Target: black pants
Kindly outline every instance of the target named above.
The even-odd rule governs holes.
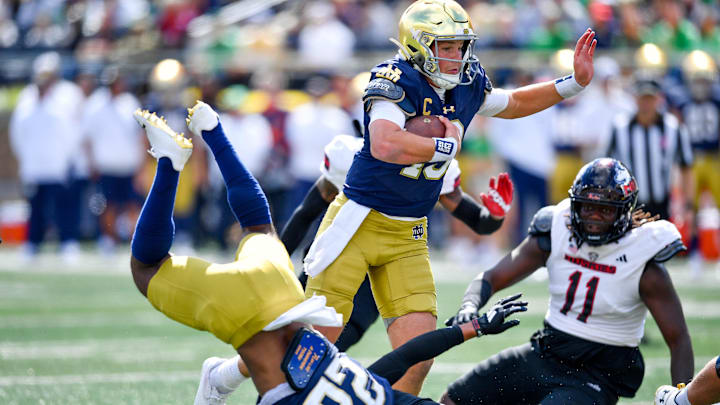
[[[617,402],[617,396],[604,392],[603,387],[583,371],[566,366],[552,359],[544,358],[533,349],[530,343],[507,349],[481,363],[468,373],[448,386],[449,397],[458,405],[472,404],[501,405],[533,404],[550,405],[611,405]]]
[[[563,332],[546,323],[544,329],[537,332],[532,336],[530,343],[505,350],[481,363],[473,370],[450,385],[448,391],[450,398],[458,404],[493,404],[592,405],[611,405],[617,403],[619,396],[633,397],[642,382],[644,371],[644,361],[638,348],[614,346],[588,341]]]

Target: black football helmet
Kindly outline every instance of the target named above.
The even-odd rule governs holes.
[[[630,172],[620,161],[610,158],[598,158],[587,164],[579,171],[569,192],[571,203],[571,230],[580,245],[585,241],[590,245],[601,245],[619,239],[630,229],[632,213],[636,205],[638,193],[637,185],[635,179]],[[582,204],[589,204],[612,207],[616,208],[616,215],[612,221],[605,223],[598,224],[598,222],[581,215]],[[590,232],[587,228],[592,225],[599,229],[598,225],[602,225],[603,232]]]

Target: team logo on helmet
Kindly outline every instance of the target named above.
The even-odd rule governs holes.
[[[399,38],[390,40],[398,46],[401,55],[410,62],[424,75],[440,87],[450,89],[458,85],[470,85],[480,71],[479,61],[473,52],[474,46],[477,36],[474,32],[470,18],[466,11],[456,2],[452,0],[420,0],[411,4],[403,13],[399,22]],[[443,41],[463,41],[462,59],[439,58],[439,43]],[[442,60],[461,63],[460,72],[456,74],[447,74],[440,72],[439,63]]]

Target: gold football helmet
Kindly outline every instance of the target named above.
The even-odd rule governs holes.
[[[694,50],[687,55],[683,61],[682,66],[684,76],[686,80],[704,79],[710,81],[714,81],[717,76],[717,68],[713,59],[705,52],[701,50]]]
[[[718,74],[717,66],[711,56],[701,50],[694,50],[685,57],[682,63],[682,70],[686,85],[693,99],[701,101],[709,98],[712,90],[712,83],[716,81]]]
[[[458,85],[468,85],[473,81],[478,72],[479,61],[473,53],[474,43],[477,37],[473,30],[472,23],[468,14],[458,3],[452,0],[418,0],[409,6],[400,17],[399,24],[399,40],[390,39],[397,45],[402,56],[411,63],[422,73],[440,87],[450,89]],[[463,54],[462,59],[438,58],[438,41],[458,41],[464,41]],[[462,63],[459,74],[445,74],[440,72],[438,60],[445,60]]]

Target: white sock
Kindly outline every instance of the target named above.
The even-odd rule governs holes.
[[[682,389],[675,399],[675,403],[679,405],[691,405],[688,399],[687,394],[687,389]]]
[[[225,360],[225,361],[217,367],[211,370],[209,378],[211,384],[217,388],[221,393],[225,393],[233,391],[244,381],[249,378],[244,376],[240,373],[238,366],[239,355]]]

